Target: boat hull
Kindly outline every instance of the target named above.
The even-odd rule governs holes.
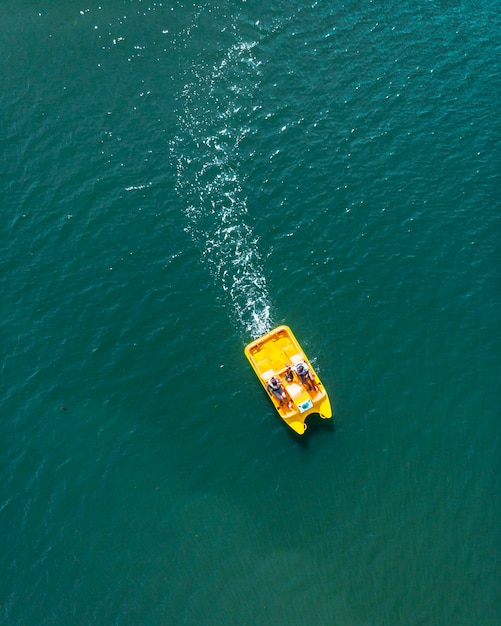
[[[297,433],[303,435],[307,428],[305,420],[311,413],[318,413],[322,419],[328,419],[332,417],[332,411],[328,394],[302,348],[289,327],[285,325],[281,325],[246,345],[244,352],[259,380],[270,398],[278,413],[285,423]],[[285,392],[285,400],[281,401],[271,391],[268,384],[272,376],[279,379]],[[311,377],[302,379],[296,368],[302,364],[311,373]],[[285,378],[289,367],[292,374],[292,379]]]

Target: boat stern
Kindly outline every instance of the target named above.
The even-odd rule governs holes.
[[[332,418],[332,410],[330,402],[328,397],[326,395],[326,397],[320,405],[319,410],[320,417],[323,419],[327,419]]]

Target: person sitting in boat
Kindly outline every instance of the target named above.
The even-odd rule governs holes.
[[[285,380],[289,383],[293,382],[294,378],[293,372],[289,363],[286,366],[286,370],[284,376]]]
[[[287,401],[287,395],[285,391],[282,383],[278,377],[274,376],[268,380],[268,382],[266,387],[270,394],[275,396],[281,405],[285,403],[291,408],[291,400]]]
[[[296,372],[300,379],[302,384],[306,386],[310,391],[314,390],[318,390],[318,386],[315,381],[314,377],[311,372],[308,366],[305,362],[299,362],[296,366]]]

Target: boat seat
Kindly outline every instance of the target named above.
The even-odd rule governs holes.
[[[264,372],[263,371],[260,375],[262,379],[266,381],[270,379],[274,374],[274,370],[273,369],[269,369]]]
[[[289,358],[293,365],[295,365],[304,360],[304,356],[301,354],[296,354],[289,356]]]
[[[302,386],[297,383],[294,382],[292,383],[287,384],[286,389],[289,394],[293,399],[300,395],[304,391]]]

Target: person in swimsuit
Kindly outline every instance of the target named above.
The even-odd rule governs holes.
[[[308,366],[305,362],[299,362],[296,367],[296,371],[303,385],[305,385],[310,391],[314,390],[318,390],[318,385],[317,385],[313,376]]]
[[[287,401],[287,395],[284,389],[282,382],[275,376],[271,377],[266,386],[270,394],[275,396],[281,405],[286,402],[290,409],[291,404],[291,400]]]

